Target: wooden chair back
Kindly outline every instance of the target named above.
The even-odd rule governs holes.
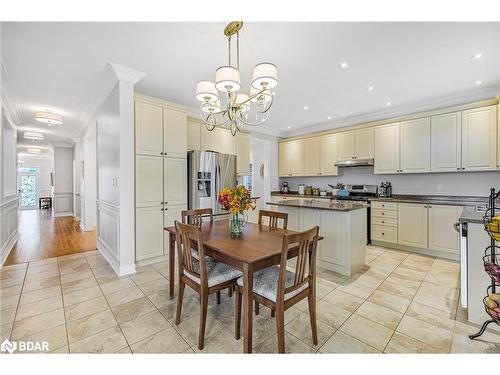
[[[286,294],[290,293],[306,284],[315,282],[317,244],[319,232],[319,227],[315,226],[309,230],[298,233],[284,235],[283,239],[281,260],[280,265],[280,272],[278,282],[277,300],[283,301]],[[288,254],[290,250],[298,247],[298,252],[296,257],[295,274],[294,281],[292,285],[285,288],[285,283]],[[306,275],[306,268],[308,268],[308,272]]]
[[[213,212],[212,208],[204,208],[206,209],[201,209],[183,210],[181,213],[182,223],[195,225],[201,227],[202,223],[204,219],[209,218],[209,222],[213,224]]]
[[[261,225],[263,224],[263,218],[268,216],[269,220],[269,227],[273,230],[279,229],[283,229],[285,230],[287,229],[288,219],[288,214],[283,212],[275,211],[264,210],[260,210],[259,215],[258,224]],[[279,218],[280,219],[284,222],[281,228],[279,228],[278,223]]]
[[[175,221],[177,250],[178,254],[179,274],[180,275],[187,273],[199,279],[201,285],[207,285],[206,266],[201,228],[195,225],[185,224]],[[196,247],[199,259],[194,258],[193,256],[191,244],[193,239],[196,243]],[[199,267],[196,267],[196,263],[199,263]]]

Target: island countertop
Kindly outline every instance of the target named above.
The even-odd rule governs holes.
[[[293,199],[288,199],[283,201],[273,202],[267,202],[267,204],[271,205],[292,207],[305,208],[317,209],[337,211],[351,211],[366,208],[370,205],[362,203],[340,202],[332,202],[324,200],[309,199],[305,200]]]

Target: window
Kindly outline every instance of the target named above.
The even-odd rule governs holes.
[[[18,172],[21,173],[39,173],[39,168],[37,167],[20,167],[19,169],[18,167]]]

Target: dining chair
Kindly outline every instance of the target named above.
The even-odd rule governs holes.
[[[186,224],[190,224],[200,226],[204,220],[208,218],[210,223],[213,223],[213,212],[212,208],[203,208],[205,209],[200,209],[182,210],[181,215],[182,223]]]
[[[260,210],[259,213],[258,224],[263,225],[265,216],[268,220],[268,225],[272,230],[281,229],[287,230],[288,218],[288,213],[278,211]],[[255,315],[259,315],[260,310],[258,301],[255,301]],[[277,221],[281,219],[282,221],[282,225],[280,228]],[[271,316],[274,317],[275,312],[271,309]]]
[[[311,229],[303,232],[291,234],[285,234],[283,238],[280,265],[269,267],[254,274],[253,283],[253,299],[275,311],[277,329],[279,353],[285,353],[285,340],[284,315],[285,311],[307,297],[312,335],[314,345],[318,345],[316,317],[316,256],[319,227],[315,226]],[[240,339],[242,296],[243,279],[241,276],[237,281],[235,311],[235,338]],[[297,251],[295,268],[293,273],[287,269],[287,262],[290,251]]]
[[[187,285],[200,295],[200,312],[198,349],[202,350],[204,346],[204,342],[208,302],[208,296],[230,287],[234,287],[237,279],[242,276],[241,272],[221,262],[217,262],[209,257],[205,257],[205,252],[204,248],[201,228],[195,225],[185,224],[175,221],[179,276],[178,283],[178,297],[175,324],[180,325],[182,308],[185,285]],[[198,259],[193,257],[193,249],[191,248],[192,240],[196,241],[196,250],[198,253]]]

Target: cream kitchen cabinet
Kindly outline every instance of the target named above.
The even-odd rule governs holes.
[[[374,131],[373,127],[358,129],[346,132],[338,133],[338,160],[365,159],[369,159],[374,158]]]
[[[319,246],[319,256],[321,260],[340,266],[344,266],[346,262],[346,254],[343,254],[341,241],[343,236],[341,232],[343,228],[342,224],[342,216],[335,212],[331,212],[324,210],[326,211],[321,212],[320,230],[324,227],[327,234],[323,240],[319,241],[318,248]]]
[[[394,123],[375,127],[375,151],[374,174],[389,174],[398,173],[400,169],[400,123]]]
[[[200,123],[192,120],[188,120],[187,123],[187,151],[201,150],[201,128]]]
[[[159,156],[136,155],[136,206],[140,207],[157,206],[162,204],[163,200],[163,157]]]
[[[140,261],[160,256],[164,254],[163,241],[163,221],[164,211],[160,204],[154,207],[142,207],[136,209],[136,261]]]
[[[224,129],[219,129],[220,143],[219,153],[235,155],[235,137],[231,134],[230,130]]]
[[[497,135],[497,106],[488,106],[485,107],[467,110],[462,112],[462,170],[467,171],[483,171],[496,169],[496,157],[497,147],[496,143]]]
[[[418,119],[400,122],[400,173],[422,173],[430,171],[430,149],[431,139],[430,118],[428,117]]]
[[[164,124],[163,129],[163,135],[164,155],[176,157],[182,157],[186,158],[187,142],[187,115],[185,111],[176,110],[168,108],[164,108],[163,111]]]
[[[464,208],[459,206],[437,205],[428,205],[428,242],[429,240],[428,246],[430,249],[448,252],[457,255],[459,254],[460,240],[459,233],[454,228],[454,224],[457,223],[460,216]]]
[[[279,176],[285,177],[288,176],[303,176],[303,139],[293,140],[279,143]]]
[[[295,207],[278,206],[278,211],[284,212],[288,214],[288,220],[287,229],[295,231],[299,231],[299,208]]]
[[[329,135],[325,135],[320,137],[320,174],[325,176],[332,175],[338,175],[338,169],[335,164],[338,160],[337,152],[338,150],[338,134],[331,134]]]
[[[165,205],[178,205],[187,204],[187,159],[183,158],[178,158],[166,157],[164,160],[164,166],[163,201]]]
[[[237,172],[238,176],[245,176],[250,174],[250,136],[245,133],[237,132],[235,139],[236,150],[237,162]]]
[[[428,248],[428,222],[427,205],[404,203],[398,203],[398,244],[403,245],[421,248]]]
[[[220,138],[221,140],[220,134],[221,128],[216,128],[211,131],[207,130],[206,126],[202,124],[201,127],[201,150],[206,151],[213,151],[220,152]]]
[[[431,117],[431,172],[456,172],[461,170],[462,165],[461,154],[462,150],[461,121],[461,112],[452,112]]]
[[[303,143],[304,171],[304,175],[309,176],[320,175],[320,137],[313,137],[311,138],[305,138]]]
[[[163,152],[163,111],[162,107],[146,103],[135,101],[135,150],[137,154],[148,155],[153,155],[160,156]]]
[[[187,209],[187,205],[180,205],[176,206],[172,206],[164,207],[163,214],[164,219],[163,220],[163,227],[174,226],[174,221],[182,221],[181,215],[182,211]],[[169,233],[163,230],[163,255],[168,255],[169,245]]]

